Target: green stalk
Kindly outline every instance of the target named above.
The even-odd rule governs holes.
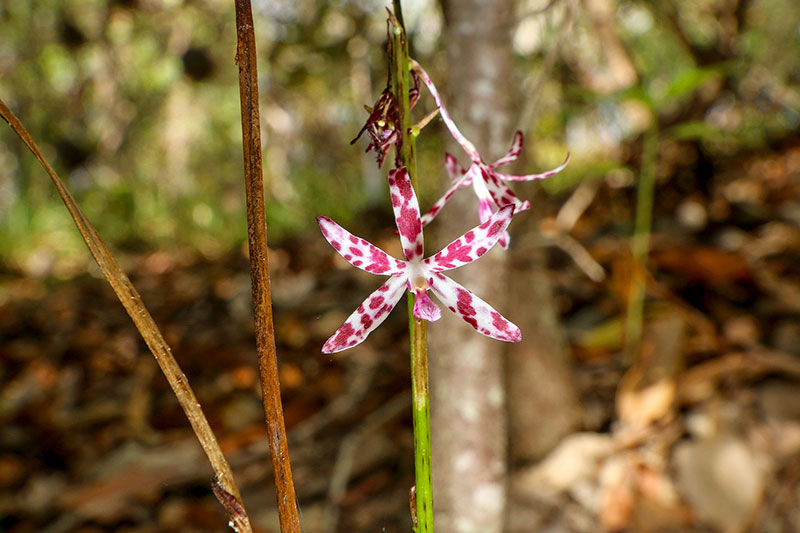
[[[428,385],[428,368],[426,322],[413,316],[414,296],[409,292],[408,305],[410,334],[412,389],[412,396],[415,466],[415,489],[416,521],[414,531],[418,533],[433,533],[433,498],[432,475],[429,386]]]
[[[646,268],[651,230],[656,168],[658,156],[659,133],[657,119],[653,126],[644,133],[642,160],[640,170],[640,175],[637,192],[636,220],[632,242],[632,268],[626,324],[626,350],[631,362],[634,361],[639,350],[643,326],[643,319],[646,277]]]
[[[415,509],[414,532],[419,533],[433,533],[433,496],[431,463],[430,398],[429,389],[426,322],[412,316],[415,300],[413,293],[408,292],[409,329],[410,333],[410,361],[412,384],[415,469]],[[408,44],[404,27],[400,0],[393,0],[394,18],[390,17],[391,28],[393,71],[392,79],[393,91],[397,101],[400,136],[399,149],[399,157],[401,164],[406,166],[413,186],[418,191],[418,186],[415,152],[415,135],[410,135],[409,64]]]

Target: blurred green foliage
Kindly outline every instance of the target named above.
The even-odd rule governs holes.
[[[241,244],[246,236],[233,5],[231,0],[39,0],[0,3],[0,94],[26,125],[111,247],[130,249],[190,246],[211,257]],[[584,179],[599,178],[636,164],[622,150],[658,118],[666,135],[680,142],[696,143],[713,157],[761,147],[795,133],[800,123],[800,76],[795,59],[800,56],[800,5],[790,0],[758,0],[737,2],[674,0],[668,2],[610,1],[613,33],[634,72],[631,76],[609,51],[608,34],[592,13],[564,0],[539,13],[536,1],[519,1],[519,23],[513,30],[523,122],[529,171],[557,164],[569,148],[574,161],[562,176],[543,182],[545,189],[555,193]],[[361,105],[371,104],[386,82],[384,3],[365,0],[312,1],[254,0],[259,50],[265,174],[270,238],[273,242],[310,228],[317,214],[327,214],[345,225],[371,206],[387,207],[382,174],[375,167],[373,154],[362,154],[366,141],[349,145],[367,115]],[[28,257],[45,254],[48,264],[83,253],[81,241],[43,171],[6,126],[0,129],[0,252],[9,264],[25,265]],[[407,2],[408,24],[417,56],[445,87],[441,10],[434,1]],[[435,123],[420,138],[423,205],[428,205],[443,189],[442,128]],[[433,102],[426,98],[419,107],[429,110]]]

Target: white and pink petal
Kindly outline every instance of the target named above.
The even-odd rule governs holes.
[[[335,250],[347,261],[358,268],[374,274],[385,275],[399,275],[406,271],[405,263],[390,256],[364,239],[354,236],[328,217],[320,216],[316,218],[322,234]]]
[[[492,171],[477,165],[473,165],[468,171],[468,175],[472,174],[472,183],[474,191],[479,200],[479,204],[478,208],[479,214],[479,219],[482,223],[487,221],[493,215],[495,201],[488,188],[489,182]]]
[[[412,69],[417,73],[430,92],[440,112],[440,114],[448,130],[454,138],[464,150],[472,161],[476,163],[482,162],[478,151],[475,147],[460,131],[446,109],[438,92],[434,84],[428,75],[414,59],[410,60]]]
[[[439,272],[456,268],[471,263],[483,255],[495,245],[506,233],[506,229],[510,223],[514,212],[514,206],[507,205],[497,211],[487,221],[468,231],[463,235],[449,244],[435,255],[424,260],[423,263],[428,266],[430,272]]]
[[[506,319],[484,301],[470,291],[451,279],[440,273],[434,273],[431,288],[440,300],[451,310],[480,333],[486,336],[499,340],[509,342],[519,342],[521,338],[521,333],[518,327]]]
[[[435,218],[438,213],[457,190],[470,184],[471,182],[471,174],[464,174],[455,182],[451,186],[439,200],[422,216],[421,220],[423,227],[427,225]]]
[[[517,130],[514,135],[511,146],[506,154],[502,157],[490,165],[489,166],[493,169],[503,165],[509,164],[517,159],[522,151],[523,143],[523,135],[521,131]]]
[[[392,206],[405,257],[409,261],[422,258],[424,250],[424,244],[419,206],[416,194],[412,186],[406,167],[390,170],[388,177]]]
[[[452,184],[459,180],[467,172],[458,162],[454,156],[449,153],[446,153],[445,160],[445,166]],[[466,183],[463,185],[467,185],[470,183]]]
[[[499,177],[507,181],[531,181],[543,179],[550,177],[562,171],[568,164],[571,158],[571,154],[567,154],[566,158],[562,164],[548,171],[536,174],[524,175],[518,175],[498,174]]]
[[[327,340],[322,349],[322,353],[335,353],[352,347],[364,341],[368,335],[384,321],[403,295],[405,291],[407,283],[405,276],[393,276],[375,291],[352,313],[341,327]]]
[[[498,240],[498,244],[502,249],[507,250],[509,246],[510,240],[510,236],[507,230],[502,232],[502,234]]]
[[[529,200],[521,201],[505,183],[500,179],[504,176],[494,171],[488,171],[483,174],[486,188],[489,192],[493,201],[498,207],[502,207],[506,205],[513,205],[515,208],[515,214],[529,209],[531,206]]]

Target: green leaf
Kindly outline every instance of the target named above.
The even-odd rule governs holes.
[[[685,71],[678,75],[668,84],[662,97],[658,99],[658,103],[662,105],[672,103],[692,93],[697,89],[712,79],[718,78],[720,74],[717,69],[707,68],[695,68]]]
[[[718,140],[724,135],[718,128],[710,125],[701,119],[694,121],[689,121],[676,125],[665,132],[666,135],[676,140]]]

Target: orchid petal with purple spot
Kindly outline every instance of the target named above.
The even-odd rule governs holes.
[[[410,59],[412,71],[416,72],[433,97],[435,102],[439,109],[442,118],[447,128],[455,139],[464,150],[473,162],[477,162],[481,161],[479,153],[475,147],[460,131],[444,106],[438,91],[429,76],[415,60]]]
[[[477,165],[473,164],[467,172],[467,175],[472,175],[472,185],[475,193],[479,200],[479,219],[482,223],[487,221],[492,215],[494,210],[493,205],[494,201],[487,187],[487,177],[489,174],[487,170]]]
[[[398,169],[394,169],[389,172],[388,179],[393,210],[405,257],[409,261],[422,258],[424,250],[424,244],[419,207],[417,197],[411,183],[406,166]]]
[[[445,167],[452,183],[458,182],[462,176],[466,173],[466,170],[460,165],[455,157],[449,153],[445,153]]]
[[[434,273],[432,282],[431,289],[447,307],[480,333],[495,339],[508,342],[519,342],[521,338],[521,333],[518,327],[506,319],[483,300],[456,282],[440,273]]]
[[[464,174],[458,181],[454,182],[451,186],[439,200],[422,216],[421,220],[423,227],[427,225],[431,222],[446,203],[458,189],[467,186],[471,183],[471,175]]]
[[[521,201],[506,184],[499,179],[492,173],[485,174],[485,185],[491,196],[494,203],[500,207],[507,205],[514,205],[516,214],[517,213],[530,209],[530,201]]]
[[[498,240],[498,244],[502,249],[507,250],[509,246],[510,238],[510,236],[507,230],[503,232],[502,233],[502,234]]]
[[[381,250],[364,239],[354,236],[328,217],[320,216],[316,218],[324,237],[339,254],[353,266],[374,274],[387,275],[398,275],[405,272],[405,264],[399,262]]]
[[[390,312],[396,305],[405,291],[406,285],[406,279],[402,276],[392,276],[380,287],[369,296],[364,301],[348,318],[342,326],[327,340],[322,349],[322,353],[335,353],[354,346],[364,341],[368,334],[376,328],[386,319]]]
[[[492,169],[508,164],[516,160],[519,156],[522,150],[523,144],[523,136],[522,132],[518,130],[514,135],[511,146],[506,154],[502,157],[490,165],[488,166]]]
[[[478,226],[470,230],[460,237],[449,244],[435,255],[424,260],[423,263],[430,267],[430,272],[440,272],[456,268],[471,263],[483,255],[494,246],[503,235],[511,220],[514,212],[514,207],[509,205],[502,208],[492,215],[490,219]]]
[[[543,179],[550,177],[562,171],[568,164],[571,158],[571,154],[568,154],[563,163],[557,167],[543,173],[526,175],[518,175],[498,174],[501,178],[507,181],[531,181]]]

